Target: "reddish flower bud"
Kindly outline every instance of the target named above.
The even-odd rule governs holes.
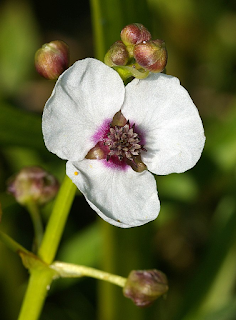
[[[152,269],[154,270],[149,270],[131,271],[128,277],[123,290],[124,296],[128,297],[128,298],[132,299],[135,304],[140,307],[146,307],[150,305],[159,297],[164,294],[168,291],[168,282],[165,274],[158,270]]]
[[[68,68],[69,62],[69,47],[65,42],[58,40],[49,43],[45,44],[36,52],[35,57],[35,66],[38,73],[45,78],[51,80],[55,80]]]
[[[125,45],[130,46],[128,45],[133,45],[138,44],[144,41],[147,41],[151,39],[151,34],[142,24],[136,23],[128,25],[122,29],[121,34],[121,39]]]
[[[145,42],[135,45],[133,53],[137,63],[146,70],[153,72],[159,72],[163,71],[167,63],[167,51],[165,47],[165,42],[159,39],[151,41]]]
[[[116,66],[122,66],[126,65],[129,59],[129,54],[126,48],[126,47],[122,41],[116,41],[110,48],[108,52],[106,54],[104,60],[105,64],[106,64],[111,67]]]
[[[15,197],[16,201],[25,206],[29,201],[33,201],[40,205],[44,204],[50,201],[56,194],[58,192],[59,186],[58,182],[55,177],[39,167],[25,167],[15,176],[11,178],[8,183],[7,190],[10,193]]]

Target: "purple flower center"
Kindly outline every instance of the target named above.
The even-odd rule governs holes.
[[[97,159],[103,162],[105,166],[124,170],[131,166],[135,170],[137,166],[137,160],[139,164],[141,160],[141,151],[147,151],[144,147],[144,140],[143,133],[134,126],[136,125],[132,123],[132,125],[123,117],[123,125],[116,125],[114,122],[115,114],[113,120],[105,120],[103,124],[93,136],[92,139],[95,143],[95,147],[90,150],[86,157],[89,159]]]
[[[130,126],[129,121],[123,126],[117,126],[111,127],[108,133],[106,138],[104,140],[104,145],[108,146],[109,152],[107,155],[107,162],[112,156],[116,156],[120,161],[127,159],[134,162],[134,156],[140,155],[141,150],[145,150],[143,146],[140,143],[140,139],[138,133],[134,132],[135,125]]]

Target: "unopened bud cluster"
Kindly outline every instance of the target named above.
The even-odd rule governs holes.
[[[113,66],[123,66],[127,64],[129,59],[129,54],[124,43],[121,41],[116,41],[110,48],[106,55],[105,54],[104,63],[112,67]]]
[[[122,29],[121,34],[121,39],[125,45],[129,46],[130,45],[135,45],[143,42],[144,41],[148,41],[151,39],[151,35],[150,32],[141,24],[136,23],[128,25]]]
[[[45,78],[51,80],[55,80],[68,68],[69,62],[69,49],[68,45],[64,42],[59,40],[56,40],[49,43],[44,44],[35,54],[35,67],[38,73]]]
[[[52,175],[47,172],[40,167],[26,167],[19,171],[19,173],[17,174],[8,181],[7,191],[15,197],[16,201],[23,205],[27,205],[28,203],[32,201],[38,204],[38,205],[42,205],[50,201],[57,193],[59,188],[59,184],[56,178]]]
[[[151,305],[156,299],[168,292],[168,283],[166,275],[162,272],[158,270],[154,269],[152,270],[137,270],[131,271],[128,277],[123,290],[124,295],[128,298],[132,299],[136,306],[143,307],[147,307]]]
[[[135,23],[128,25],[122,29],[121,34],[121,40],[114,43],[110,48],[105,56],[104,62],[110,67],[121,66],[128,66],[139,69],[143,69],[149,72],[159,72],[163,71],[166,66],[167,62],[167,52],[164,41],[158,39],[154,40],[151,39],[151,35],[147,28],[146,28],[141,24]]]

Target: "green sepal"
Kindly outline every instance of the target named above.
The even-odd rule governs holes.
[[[122,79],[124,81],[130,78],[130,77],[134,77],[138,79],[144,79],[148,77],[149,73],[149,72],[143,69],[137,69],[136,65],[134,64],[131,65],[123,66],[116,67],[118,66],[112,68],[117,71]]]
[[[29,252],[21,251],[21,249],[18,253],[22,260],[24,267],[30,270],[35,269],[40,269],[49,268],[49,267],[46,263],[33,253]]]

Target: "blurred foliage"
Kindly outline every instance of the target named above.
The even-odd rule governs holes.
[[[2,4],[0,15],[0,68],[1,72],[0,83],[0,92],[5,95],[7,93],[16,93],[22,82],[26,81],[32,71],[32,59],[34,56],[35,50],[39,44],[38,39],[39,39],[35,20],[30,6],[25,3],[20,1],[10,2],[10,1],[5,4]]]
[[[234,320],[236,312],[236,122],[236,6],[234,1],[212,0],[169,0],[148,0],[149,12],[144,1],[131,1],[106,0],[100,1],[103,10],[97,23],[102,23],[105,36],[103,45],[107,48],[118,39],[121,28],[127,23],[139,22],[150,28],[155,37],[166,40],[169,58],[167,73],[179,77],[196,104],[204,123],[207,140],[203,155],[195,168],[181,175],[175,174],[156,178],[162,207],[158,220],[145,226],[130,230],[122,230],[112,227],[105,229],[79,193],[74,202],[57,258],[65,261],[96,266],[126,276],[132,269],[157,268],[166,273],[169,279],[170,289],[166,299],[161,299],[146,311],[138,309],[122,296],[120,288],[106,288],[108,296],[113,289],[113,297],[102,300],[104,288],[93,279],[73,280],[59,280],[52,285],[41,319],[94,319],[112,307],[116,314],[112,320],[124,319],[197,320]],[[90,7],[88,1],[49,2],[45,0],[12,1],[6,0],[0,3],[0,197],[2,209],[1,229],[31,250],[33,233],[29,214],[6,193],[6,180],[24,165],[40,165],[53,173],[62,181],[66,163],[47,151],[43,143],[41,129],[41,113],[45,102],[49,96],[54,83],[40,78],[35,72],[33,62],[34,53],[44,43],[59,38],[69,44],[71,51],[71,63],[78,59],[95,55]],[[19,259],[0,243],[0,298],[1,320],[16,320],[27,282],[28,276]],[[48,204],[42,211],[45,224],[53,204]],[[104,243],[105,232],[110,240]]]

